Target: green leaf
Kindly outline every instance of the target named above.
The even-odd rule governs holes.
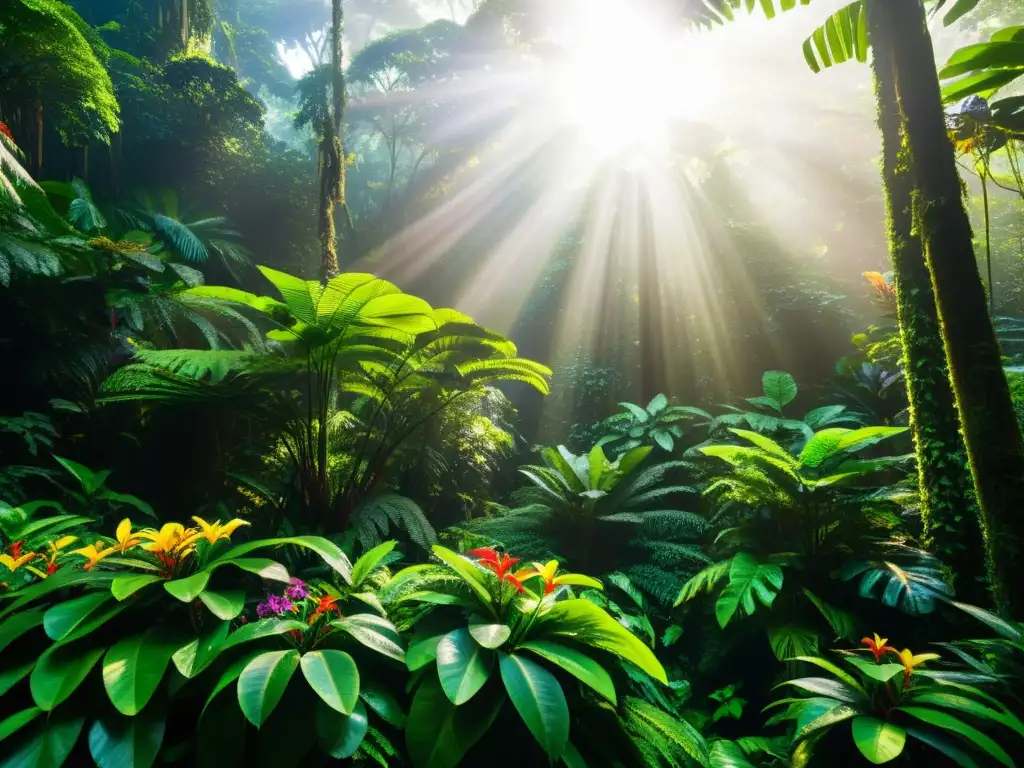
[[[0,767],[5,768],[60,768],[67,759],[79,737],[84,723],[84,717],[56,713],[45,721],[38,724],[32,735],[15,751],[6,755]]]
[[[822,729],[830,728],[836,724],[856,716],[860,714],[858,709],[844,704],[838,704],[800,726],[794,736],[794,741],[799,741]]]
[[[240,708],[248,721],[257,727],[262,725],[279,701],[300,661],[300,656],[297,650],[285,650],[261,654],[248,663],[238,678],[237,693]]]
[[[119,601],[123,601],[141,589],[153,583],[164,580],[161,576],[149,574],[138,575],[118,577],[111,582],[110,591],[113,597]]]
[[[964,712],[978,718],[997,722],[1013,730],[1019,735],[1024,737],[1024,726],[1019,719],[1007,711],[1001,711],[989,707],[968,697],[944,692],[921,693],[914,697],[914,704],[929,704],[940,707]],[[961,690],[970,690],[969,686],[954,686]],[[986,696],[983,692],[978,691],[976,695]]]
[[[69,635],[110,599],[110,595],[102,592],[93,592],[74,599],[59,603],[46,611],[43,622],[45,632],[53,641],[60,641]]]
[[[586,762],[582,757],[579,752],[570,741],[566,746],[565,752],[561,756],[562,761],[567,768],[588,768]]]
[[[31,722],[43,712],[38,707],[30,707],[12,715],[0,722],[0,741],[4,740]]]
[[[168,593],[182,602],[190,603],[199,597],[200,593],[204,590],[209,582],[214,567],[209,567],[188,577],[165,582],[163,587]]]
[[[487,605],[491,605],[491,596],[488,577],[482,570],[466,558],[459,555],[452,551],[435,544],[432,549],[435,555],[453,569]]]
[[[204,670],[218,654],[220,648],[226,640],[230,625],[228,621],[221,621],[213,623],[197,638],[177,649],[172,656],[172,660],[178,671],[183,677],[191,679]]]
[[[28,632],[43,624],[45,611],[38,609],[17,613],[12,617],[0,623],[0,652],[17,639]]]
[[[715,612],[720,626],[724,629],[741,606],[748,615],[753,613],[756,607],[755,596],[766,608],[771,606],[782,587],[783,581],[783,572],[779,566],[761,563],[750,554],[741,552],[734,556],[730,570],[729,584],[723,590],[716,604]]]
[[[346,555],[337,545],[325,538],[317,536],[296,536],[291,537],[257,540],[236,546],[213,561],[211,566],[237,559],[253,551],[266,548],[290,545],[310,550],[318,555],[350,585],[352,576],[352,566]]]
[[[406,744],[414,766],[418,768],[457,768],[462,765],[464,756],[490,728],[499,713],[504,697],[484,695],[472,707],[458,707],[453,705],[434,676],[428,676],[417,690],[412,702],[406,726]]]
[[[778,625],[771,622],[767,628],[770,645],[778,660],[782,661],[797,656],[806,656],[818,652],[818,634],[810,628],[794,625]]]
[[[34,702],[40,709],[49,712],[66,699],[76,690],[105,651],[103,647],[83,649],[65,645],[54,645],[43,652],[32,671],[30,679],[30,688]]]
[[[345,631],[363,645],[400,662],[406,662],[406,657],[397,628],[385,618],[371,614],[352,614],[343,619],[332,622],[331,626],[337,627]]]
[[[106,652],[103,663],[103,682],[111,702],[118,711],[127,716],[134,716],[144,708],[158,687],[173,654],[181,645],[181,638],[168,637],[167,627],[155,626],[145,632],[120,640]]]
[[[960,719],[946,713],[925,707],[907,706],[901,706],[896,708],[929,724],[953,733],[971,742],[1008,768],[1013,768],[1015,763],[1002,747],[987,735],[969,725]]]
[[[302,656],[300,662],[303,674],[310,686],[329,707],[345,715],[351,715],[358,701],[359,691],[359,673],[356,665],[350,654],[337,650],[312,651]]]
[[[88,736],[90,753],[99,768],[151,768],[163,743],[165,728],[163,713],[146,711],[135,717],[123,717],[116,715],[107,715],[94,722]]]
[[[466,628],[453,631],[442,637],[437,646],[437,664],[439,680],[444,691],[453,704],[460,706],[470,700],[483,686],[490,676],[493,662],[493,654],[475,642]]]
[[[620,402],[619,406],[626,409],[639,423],[643,424],[648,421],[649,415],[647,411],[634,403],[626,402]]]
[[[362,555],[352,567],[352,584],[353,588],[358,588],[373,571],[377,568],[381,561],[393,551],[397,543],[394,541],[387,541],[371,549]]]
[[[297,620],[269,617],[257,621],[251,622],[239,628],[230,634],[221,646],[217,649],[217,653],[221,654],[229,649],[248,642],[266,637],[280,635],[292,631],[304,631],[309,628],[305,623]]]
[[[415,671],[425,666],[437,658],[437,647],[444,634],[440,634],[422,638],[411,642],[406,653],[406,662],[407,666],[410,671]]]
[[[731,559],[711,565],[699,572],[685,583],[674,603],[674,607],[692,599],[705,591],[710,592],[717,584],[723,578],[728,574],[732,563]]]
[[[568,672],[613,703],[616,703],[616,694],[613,682],[608,672],[595,660],[578,650],[552,641],[537,640],[520,644],[518,649],[529,650]]]
[[[906,740],[906,731],[902,728],[893,724],[871,717],[860,716],[853,719],[852,724],[852,733],[856,746],[868,761],[874,764],[882,764],[893,760],[902,754]]]
[[[249,663],[262,654],[264,652],[257,650],[252,650],[232,662],[223,672],[207,698],[200,716],[201,717],[217,695],[227,687],[236,681]]]
[[[322,751],[337,759],[346,759],[352,757],[358,749],[368,731],[368,719],[366,710],[361,701],[356,701],[352,713],[347,716],[324,704],[318,705],[316,712],[316,729],[319,745]]]
[[[36,664],[34,657],[26,660],[22,660],[11,666],[4,665],[0,670],[0,696],[4,695],[16,685],[30,673]]]
[[[506,642],[511,635],[511,629],[507,626],[503,624],[487,623],[474,623],[470,622],[469,631],[476,642],[484,648],[493,649],[498,648]]]
[[[540,618],[535,626],[538,634],[542,633],[570,638],[580,643],[611,652],[630,662],[663,684],[667,684],[667,677],[663,667],[651,650],[638,638],[620,624],[601,608],[585,599],[558,601],[549,611]]]
[[[904,673],[904,668],[902,664],[890,663],[879,664],[871,660],[851,656],[845,658],[848,662],[870,678],[879,682],[887,682],[899,674]]]
[[[397,700],[390,692],[375,684],[365,682],[361,685],[360,697],[374,712],[391,725],[401,729],[404,725],[405,717]]]
[[[798,390],[795,380],[790,374],[780,371],[768,371],[763,374],[762,381],[763,392],[766,397],[770,398],[779,404],[779,407],[783,407],[791,402],[796,398]]]
[[[848,612],[834,607],[825,602],[808,589],[804,588],[803,593],[827,621],[835,633],[837,638],[846,639],[852,639],[855,633],[855,621],[853,616]]]
[[[210,611],[218,618],[224,620],[231,620],[240,615],[244,607],[245,599],[245,592],[241,590],[218,591],[206,590],[199,594],[199,598]]]
[[[561,687],[556,678],[537,663],[513,654],[499,653],[499,667],[505,687],[514,706],[537,741],[553,761],[561,756],[568,742],[570,725],[568,705]]]

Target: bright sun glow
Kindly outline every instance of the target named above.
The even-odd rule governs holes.
[[[567,53],[549,80],[549,96],[560,121],[577,131],[592,152],[605,156],[626,151],[664,152],[677,122],[697,116],[713,97],[714,73],[701,68],[697,51],[703,46],[700,34],[687,33],[636,10],[629,0],[591,0],[555,22],[552,35]]]

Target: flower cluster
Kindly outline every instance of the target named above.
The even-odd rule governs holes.
[[[888,645],[888,639],[880,637],[876,632],[872,638],[861,638],[866,647],[858,650],[865,650],[871,652],[874,657],[876,663],[880,663],[886,653],[895,654],[904,668],[903,686],[904,690],[908,688],[914,669],[928,661],[940,658],[939,654],[934,653],[914,654],[908,648],[898,652],[894,646]]]
[[[229,540],[235,530],[250,523],[238,518],[227,523],[215,522],[211,523],[194,516],[195,527],[187,528],[179,523],[166,523],[159,530],[150,528],[134,530],[130,519],[123,519],[117,527],[113,540],[101,538],[78,548],[66,551],[69,546],[79,540],[76,536],[65,536],[46,542],[42,551],[24,551],[26,542],[19,540],[10,544],[6,552],[0,553],[0,564],[13,573],[22,568],[43,579],[59,570],[69,555],[84,559],[75,561],[86,570],[90,570],[106,558],[138,549],[155,557],[168,575],[194,551],[200,541],[205,540],[211,544],[221,539]]]
[[[595,579],[578,574],[566,573],[558,574],[559,563],[556,559],[543,564],[534,561],[531,568],[520,569],[514,573],[510,572],[511,566],[519,562],[519,558],[513,558],[506,554],[497,552],[494,548],[487,547],[469,550],[466,554],[477,559],[478,563],[483,567],[494,572],[500,583],[511,583],[519,594],[527,591],[522,583],[531,578],[539,578],[544,587],[543,595],[551,595],[559,585],[571,585],[602,589],[601,583]]]
[[[289,614],[298,619],[304,620],[307,625],[311,627],[323,616],[341,617],[340,608],[336,605],[340,598],[310,585],[298,578],[291,578],[288,585],[281,594],[268,594],[265,600],[257,605],[256,609],[258,618],[281,617]]]

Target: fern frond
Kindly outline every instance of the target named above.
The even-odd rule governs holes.
[[[352,523],[358,543],[365,550],[377,545],[393,530],[404,532],[416,545],[429,550],[437,541],[437,534],[419,506],[414,502],[406,497],[391,493],[376,495],[358,507],[353,514]]]
[[[685,766],[692,760],[702,765],[708,765],[708,747],[702,736],[687,722],[639,698],[628,697],[623,700],[622,715],[626,729],[638,747],[645,751],[653,749],[668,766]]]

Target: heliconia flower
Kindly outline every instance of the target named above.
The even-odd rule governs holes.
[[[24,565],[38,557],[37,553],[31,552],[14,557],[8,553],[0,554],[0,564],[4,565],[9,571],[13,572]]]
[[[143,540],[140,534],[132,534],[132,525],[130,519],[126,518],[121,521],[118,526],[115,534],[118,544],[119,551],[123,553],[127,550],[140,544]]]
[[[519,582],[534,577],[540,577],[545,585],[544,595],[551,594],[558,585],[565,585],[584,586],[599,589],[603,589],[601,582],[590,577],[580,574],[565,573],[556,575],[559,564],[557,560],[552,560],[543,565],[536,562],[532,562],[533,569],[523,569],[513,574]]]
[[[24,540],[13,541],[9,546],[9,552],[12,558],[16,559],[20,557],[22,549],[24,545]]]
[[[200,528],[192,535],[191,540],[197,540],[204,537],[208,542],[213,543],[220,539],[229,539],[236,529],[242,526],[246,526],[251,524],[249,522],[236,518],[222,525],[219,520],[211,524],[194,515],[193,519]]]
[[[94,542],[96,543],[73,551],[72,553],[85,557],[87,561],[84,565],[85,570],[90,570],[99,562],[105,558],[116,553],[119,548],[115,545],[109,546],[100,541]]]
[[[297,578],[290,578],[290,584],[285,590],[285,595],[293,600],[303,600],[309,596],[309,592],[306,583]]]
[[[512,566],[519,562],[519,558],[513,558],[506,554],[498,553],[494,548],[486,547],[467,551],[467,555],[477,558],[481,565],[493,571],[498,577],[499,581],[506,581],[505,576]]]
[[[888,652],[898,653],[895,647],[887,645],[888,638],[881,638],[876,632],[872,638],[864,637],[861,641],[865,643],[866,647],[858,650],[869,650],[874,656],[876,663],[880,662],[883,655]]]
[[[57,540],[47,542],[47,546],[49,550],[49,554],[46,558],[46,568],[44,572],[32,566],[28,566],[29,570],[38,577],[44,579],[56,572],[60,567],[56,560],[62,554],[62,550],[73,543],[78,540],[76,536],[64,536]]]
[[[939,654],[933,653],[927,653],[915,655],[908,649],[904,649],[897,654],[904,667],[904,679],[903,686],[905,690],[909,685],[911,677],[915,668],[929,661],[940,658]]]

